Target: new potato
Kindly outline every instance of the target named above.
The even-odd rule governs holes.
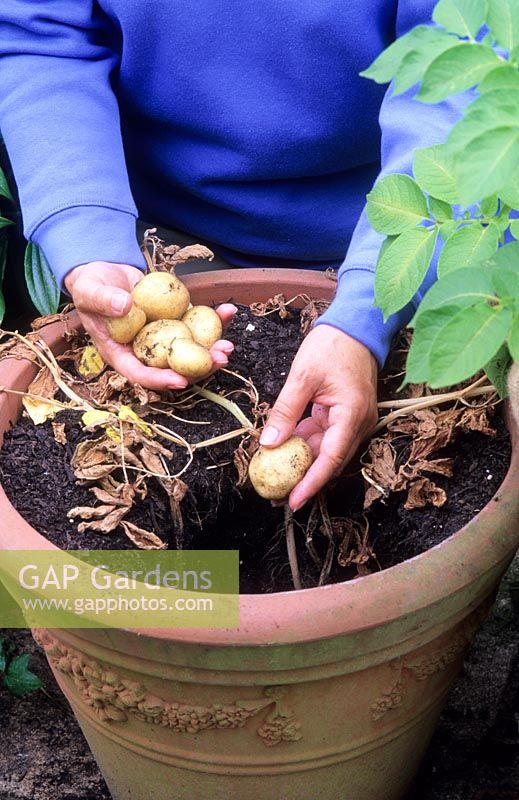
[[[106,318],[106,325],[111,338],[115,341],[121,344],[127,344],[133,341],[136,336],[146,323],[146,316],[143,310],[134,303],[128,313],[122,317],[112,317]]]
[[[203,305],[197,305],[187,310],[182,320],[188,327],[192,334],[193,339],[204,347],[209,348],[219,339],[222,337],[223,329],[221,320],[217,313],[211,307]]]
[[[191,339],[191,333],[188,327],[180,320],[162,319],[146,324],[138,333],[133,342],[133,349],[136,356],[140,361],[150,367],[167,368],[169,349],[172,341],[178,338]]]
[[[190,303],[190,296],[187,288],[176,276],[167,272],[153,272],[146,275],[132,290],[132,296],[134,303],[144,311],[148,322],[170,319],[181,319],[187,310]]]
[[[313,462],[313,456],[312,451],[306,440],[298,436],[292,436],[282,444],[274,448],[260,447],[251,459],[249,466],[249,477],[254,488],[261,497],[270,500],[284,500],[304,476]]]
[[[175,339],[171,344],[169,349],[168,358],[169,365],[173,370],[186,377],[192,380],[196,380],[209,374],[213,367],[213,361],[209,352],[201,345],[191,339]]]

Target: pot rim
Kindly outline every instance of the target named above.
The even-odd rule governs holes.
[[[493,498],[463,527],[446,539],[423,553],[380,572],[346,582],[294,591],[260,595],[240,594],[240,627],[223,629],[126,629],[141,636],[198,644],[246,646],[316,641],[349,632],[372,629],[403,616],[416,613],[481,579],[498,565],[510,561],[519,544],[519,524],[513,525],[507,519],[519,519],[519,452],[517,427],[507,412],[507,420],[512,436],[512,458],[506,477]],[[265,287],[275,285],[276,291],[323,292],[330,297],[333,285],[325,273],[312,270],[251,268],[200,273],[182,277],[192,293],[204,292],[207,298],[208,288],[220,294],[245,282]],[[0,549],[59,549],[27,523],[13,507],[0,485],[0,514],[5,523],[0,530]],[[28,361],[5,359],[0,362],[0,385],[8,387],[27,377],[34,368]],[[39,331],[49,345],[54,346],[63,337],[64,323],[56,322]],[[4,393],[0,398],[0,414],[9,414],[7,403],[10,397]],[[17,532],[17,543],[24,541],[23,548],[13,547],[12,530]]]

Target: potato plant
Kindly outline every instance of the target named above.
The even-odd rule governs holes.
[[[457,384],[484,368],[502,396],[506,394],[506,374],[511,361],[519,362],[519,240],[519,155],[519,0],[440,0],[433,11],[433,24],[417,26],[386,49],[362,75],[379,83],[393,82],[392,91],[395,96],[416,86],[416,101],[433,105],[469,89],[475,89],[460,118],[450,131],[446,141],[414,152],[413,175],[393,174],[380,179],[368,196],[367,213],[372,227],[384,236],[375,273],[375,298],[386,318],[406,306],[423,283],[439,239],[444,240],[437,267],[438,279],[423,298],[411,323],[415,333],[406,366],[406,382],[427,383],[433,388]]]

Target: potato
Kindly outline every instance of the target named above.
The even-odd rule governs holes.
[[[274,448],[260,447],[253,456],[249,465],[249,477],[254,488],[261,497],[270,500],[284,500],[304,476],[313,462],[313,455],[311,449],[306,440],[298,436],[292,436],[282,444]]]
[[[146,324],[137,335],[133,343],[133,350],[138,359],[149,367],[168,368],[168,355],[171,342],[177,338],[192,339],[189,329],[181,320],[165,320],[159,320]]]
[[[133,288],[132,295],[134,302],[145,312],[148,322],[159,320],[174,319],[181,319],[189,306],[190,298],[187,288],[176,276],[166,272],[153,272],[148,274]]]
[[[146,323],[146,316],[143,310],[134,303],[128,313],[121,317],[106,317],[106,324],[108,331],[112,339],[121,344],[127,344],[131,342]]]
[[[193,339],[204,347],[209,348],[219,339],[222,337],[223,329],[222,323],[219,316],[211,307],[202,305],[197,305],[188,310],[183,317],[182,320],[188,327],[191,331]]]
[[[170,346],[168,357],[169,366],[175,371],[184,376],[194,380],[201,378],[209,374],[213,367],[213,362],[210,353],[201,345],[191,339],[175,339]]]

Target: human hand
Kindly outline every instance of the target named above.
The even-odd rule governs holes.
[[[288,501],[293,511],[298,510],[334,476],[339,474],[365,438],[369,435],[377,420],[377,362],[369,350],[362,344],[347,334],[331,326],[324,324],[314,328],[304,340],[294,360],[285,384],[272,409],[260,440],[260,444],[273,447],[279,445],[295,432],[307,440],[316,459],[304,477],[291,492]],[[311,416],[299,421],[309,402],[313,403]]]
[[[131,290],[143,277],[143,272],[132,266],[99,261],[78,266],[69,272],[65,279],[65,285],[73,300],[83,326],[92,339],[104,361],[109,364],[132,383],[155,390],[182,389],[188,385],[188,379],[170,369],[161,369],[146,366],[135,357],[131,345],[124,345],[117,343],[109,336],[105,320],[106,316],[119,317],[128,313],[132,305]],[[214,371],[228,364],[228,357],[235,347],[228,340],[218,340],[210,350]],[[237,309],[229,303],[216,308],[225,330]]]

